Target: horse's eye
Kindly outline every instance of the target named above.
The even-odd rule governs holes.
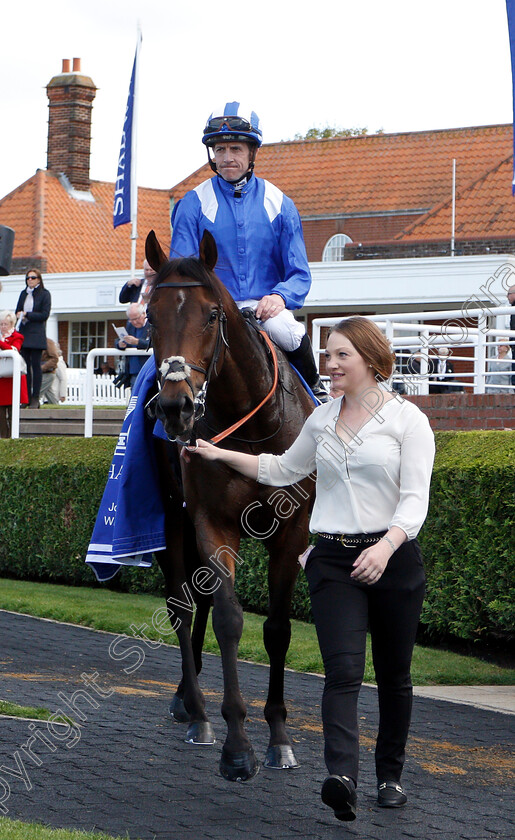
[[[212,323],[216,322],[216,321],[218,317],[218,312],[219,311],[215,310],[211,312],[208,321],[208,323],[212,324]]]

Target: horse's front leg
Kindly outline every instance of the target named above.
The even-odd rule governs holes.
[[[264,714],[270,729],[270,739],[264,763],[265,767],[276,769],[291,769],[299,766],[286,727],[287,712],[284,697],[284,678],[285,662],[291,636],[291,624],[289,616],[293,591],[299,568],[297,560],[299,554],[305,549],[307,535],[306,516],[300,526],[289,523],[282,528],[269,547],[270,560],[269,565],[269,607],[268,616],[263,626],[264,643],[270,663],[269,689]]]
[[[227,725],[227,733],[220,762],[220,771],[223,777],[231,781],[246,781],[258,773],[259,765],[253,749],[244,727],[246,708],[240,691],[237,667],[238,648],[243,628],[243,612],[234,592],[235,563],[238,559],[239,537],[236,532],[230,535],[212,532],[203,538],[202,531],[197,525],[197,534],[199,541],[199,549],[207,552],[206,562],[215,575],[210,584],[213,590],[213,604],[212,619],[213,627],[220,649],[223,669],[224,693],[221,710]]]
[[[156,555],[165,577],[166,587],[166,603],[171,624],[177,635],[181,653],[182,669],[182,678],[170,706],[170,713],[175,720],[188,723],[186,742],[197,744],[215,744],[215,739],[213,729],[207,717],[205,709],[205,700],[198,681],[199,659],[192,644],[191,625],[194,603],[191,590],[176,565],[170,562],[170,551],[163,551]],[[207,613],[210,608],[206,605]]]

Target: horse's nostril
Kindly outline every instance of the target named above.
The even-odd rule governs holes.
[[[181,394],[172,398],[168,397],[163,393],[161,393],[158,402],[158,414],[161,418],[174,419],[179,420],[184,423],[188,421],[194,414],[194,404],[192,399],[186,394]]]

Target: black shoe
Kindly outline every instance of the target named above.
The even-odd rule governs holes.
[[[388,781],[378,782],[378,806],[395,808],[404,806],[407,802],[407,797],[399,783],[391,780]]]
[[[357,799],[355,786],[352,780],[345,776],[331,775],[324,781],[321,792],[321,797],[323,802],[334,810],[336,818],[343,821],[353,821],[356,817],[356,803]]]

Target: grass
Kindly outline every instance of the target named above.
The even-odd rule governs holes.
[[[137,628],[144,626],[143,631],[148,638],[176,645],[177,640],[167,623],[163,623],[164,599],[150,595],[121,593],[104,588],[74,587],[6,579],[0,579],[0,609],[8,610],[85,626],[118,634],[137,635]],[[469,655],[417,645],[413,655],[412,677],[415,685],[515,685],[515,669],[500,666]],[[287,667],[297,671],[323,673],[323,668],[314,625],[292,620],[292,640],[287,659]],[[239,649],[239,659],[263,663],[268,662],[262,639],[263,616],[246,613],[243,633]],[[219,653],[219,647],[209,622],[204,648],[207,652]],[[368,643],[365,682],[375,682]]]
[[[15,703],[3,700],[0,699],[0,715],[4,715],[14,717],[28,718],[42,720],[47,720],[51,717],[52,713],[45,708],[41,707],[37,708],[33,707],[21,706]]]
[[[16,820],[12,820],[5,817],[0,817],[0,836],[1,840],[123,840],[123,838],[115,838],[104,833],[84,832],[78,830],[54,829],[34,823],[27,823]]]

